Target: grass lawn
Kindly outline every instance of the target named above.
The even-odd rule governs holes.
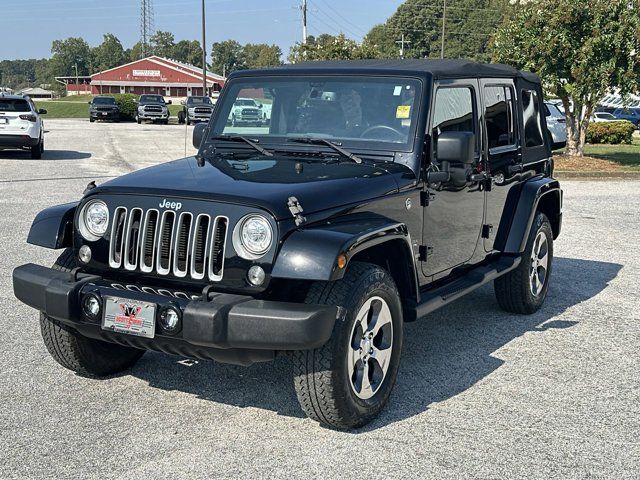
[[[39,100],[36,103],[37,108],[43,108],[47,110],[47,115],[44,116],[45,122],[47,118],[88,118],[88,111],[89,107],[85,100],[85,102],[74,101],[76,102],[57,100],[46,101]]]
[[[609,145],[607,144],[586,144],[584,151],[585,157],[572,157],[561,154],[554,154],[556,171],[560,172],[586,174],[594,173],[599,174],[614,173],[612,174],[640,173],[640,135],[636,134],[633,139],[632,144]]]

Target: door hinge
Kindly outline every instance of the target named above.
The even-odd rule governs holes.
[[[435,194],[425,190],[424,190],[420,192],[420,202],[421,206],[425,207],[429,205],[433,198],[434,198]]]
[[[482,238],[489,239],[493,231],[493,225],[489,224],[486,224],[482,226]]]
[[[418,256],[419,261],[424,262],[433,254],[433,247],[429,246],[421,245],[419,247],[418,253],[419,251],[419,258]]]

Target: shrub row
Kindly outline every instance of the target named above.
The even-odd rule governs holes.
[[[120,111],[120,116],[121,120],[133,120],[137,109],[138,96],[133,94],[116,94],[112,96],[114,96]]]
[[[635,128],[632,122],[622,120],[624,121],[614,121],[608,122],[590,123],[588,127],[586,140],[588,143],[597,144],[601,143],[608,144],[620,144],[622,143],[631,144],[633,133]]]

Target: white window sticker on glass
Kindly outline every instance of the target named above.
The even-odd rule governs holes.
[[[402,90],[402,86],[395,86],[393,93],[394,96],[398,96],[400,95]]]

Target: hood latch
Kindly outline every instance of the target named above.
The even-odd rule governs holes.
[[[296,197],[292,196],[288,198],[287,205],[295,221],[297,227],[302,224],[306,221],[306,217],[302,215],[303,211],[304,211],[300,203]]]

